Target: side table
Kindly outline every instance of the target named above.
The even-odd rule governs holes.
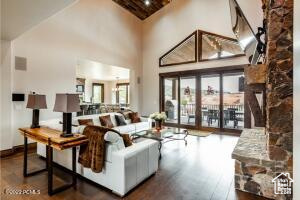
[[[57,193],[65,190],[71,187],[75,189],[77,184],[76,171],[76,147],[89,142],[85,135],[78,134],[74,134],[74,136],[65,138],[60,136],[63,133],[60,131],[45,127],[41,127],[39,128],[19,128],[20,133],[24,136],[24,155],[23,172],[23,176],[26,177],[35,175],[41,172],[48,171],[48,193],[50,196]],[[60,151],[67,149],[72,148],[72,183],[70,183],[54,189],[53,186],[53,148]],[[31,172],[27,172],[27,161],[28,147],[27,149],[28,142],[28,138],[29,138],[39,143],[46,145],[46,168]]]

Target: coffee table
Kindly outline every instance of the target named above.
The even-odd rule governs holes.
[[[186,138],[189,134],[188,130],[186,129],[182,129],[166,127],[159,131],[158,131],[155,129],[146,130],[137,132],[131,135],[133,141],[134,140],[140,138],[144,138],[151,139],[159,141],[159,147],[160,159],[161,157],[161,148],[164,143],[172,141],[181,140],[185,142],[185,145],[187,145],[187,141]]]

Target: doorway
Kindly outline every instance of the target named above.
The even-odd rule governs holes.
[[[244,126],[244,94],[243,90],[244,82],[244,66],[236,66],[234,67],[212,68],[199,70],[164,73],[160,73],[160,111],[166,112],[167,118],[165,125],[169,126],[187,128],[211,131],[234,132],[240,133]]]

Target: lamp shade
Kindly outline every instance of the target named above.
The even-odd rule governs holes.
[[[56,94],[55,104],[54,107],[53,111],[58,112],[69,113],[81,111],[80,106],[79,94]]]
[[[36,109],[46,109],[47,107],[46,101],[46,97],[45,95],[35,94],[29,94],[28,97],[27,108]]]

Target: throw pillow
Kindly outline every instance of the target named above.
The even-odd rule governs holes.
[[[139,116],[138,117],[138,112],[131,112],[133,113],[129,113],[129,118],[130,118],[132,123],[136,123],[141,122],[141,120]]]
[[[131,146],[132,144],[132,142],[130,138],[129,134],[121,134],[124,142],[125,147]]]
[[[100,116],[99,119],[100,121],[102,126],[109,128],[113,128],[113,124],[111,120],[110,115],[106,115],[104,116]]]
[[[118,126],[122,126],[127,125],[127,122],[126,124],[125,119],[123,115],[117,115],[116,113],[115,117],[117,125]]]
[[[130,138],[129,134],[122,134],[111,131],[108,131],[104,136],[104,140],[106,141],[114,144],[117,145],[117,146],[119,150],[132,145],[132,142]]]
[[[130,119],[129,114],[133,112],[134,111],[128,110],[123,110],[118,112],[124,115],[122,116],[124,116],[126,120]]]
[[[117,149],[120,150],[125,148],[124,140],[121,136],[120,138],[120,134],[117,133],[112,131],[108,131],[104,136],[104,140],[113,144],[116,145]]]
[[[79,126],[80,125],[94,125],[93,120],[91,119],[78,119]]]

